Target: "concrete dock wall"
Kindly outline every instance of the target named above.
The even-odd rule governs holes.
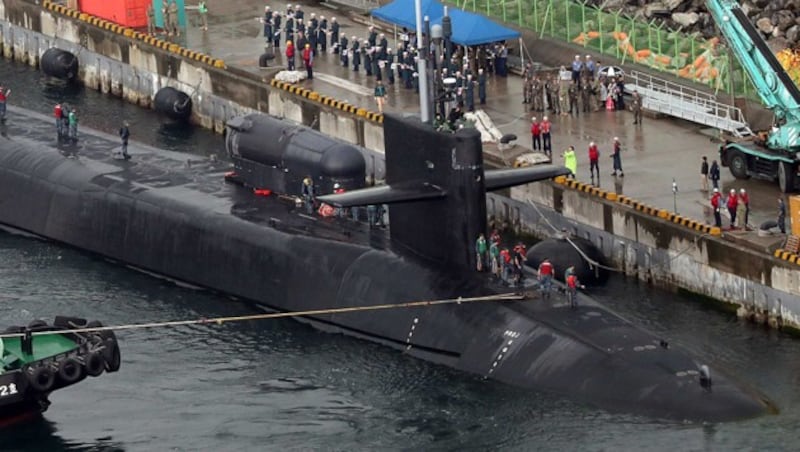
[[[740,316],[777,328],[786,327],[800,329],[800,267],[796,264],[761,252],[736,245],[719,237],[717,231],[707,226],[682,225],[659,216],[663,211],[648,213],[619,201],[585,193],[556,183],[540,183],[512,189],[511,198],[491,195],[486,210],[497,219],[503,221],[516,231],[529,233],[539,237],[551,237],[559,230],[589,240],[601,249],[613,267],[626,274],[668,289],[681,289],[730,304]]]
[[[368,165],[375,164],[368,170],[379,179],[384,178],[383,155],[382,116],[309,92],[299,95],[288,86],[274,86],[259,76],[239,69],[226,67],[223,61],[178,46],[48,2],[42,6],[24,0],[0,0],[0,44],[4,57],[37,67],[41,56],[48,48],[55,47],[72,52],[79,58],[79,79],[85,86],[126,100],[144,107],[151,107],[156,92],[163,87],[170,86],[189,94],[193,101],[192,122],[219,133],[224,131],[226,121],[234,116],[255,112],[264,112],[309,126],[324,133],[368,149]]]
[[[306,125],[334,137],[364,147],[369,171],[377,178],[384,178],[382,116],[296,86],[266,81],[239,69],[226,67],[223,61],[101,21],[47,2],[42,6],[24,0],[0,0],[0,49],[4,56],[35,66],[46,49],[54,46],[77,54],[80,62],[80,79],[87,86],[149,108],[156,91],[165,86],[175,87],[191,95],[194,103],[193,122],[222,133],[226,121],[233,116],[253,112],[264,112]],[[512,190],[512,199],[490,194],[487,207],[490,214],[509,223],[516,229],[547,237],[561,229],[590,240],[599,247],[615,267],[628,274],[664,287],[684,289],[735,305],[740,315],[777,327],[788,326],[800,329],[800,267],[797,256],[782,259],[736,245],[719,237],[720,231],[690,219],[682,218],[641,205],[629,199],[563,183],[535,183]]]

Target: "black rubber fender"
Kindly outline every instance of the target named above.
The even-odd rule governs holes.
[[[71,81],[77,79],[79,65],[77,57],[70,52],[56,48],[50,48],[43,53],[40,59],[40,67],[43,73],[50,76],[64,80]]]
[[[777,221],[773,220],[766,220],[760,224],[759,229],[762,230],[767,231],[771,229],[778,228],[778,224]]]
[[[177,120],[188,120],[192,111],[192,100],[187,94],[177,89],[170,87],[163,87],[156,94],[153,101],[154,109],[172,119]]]
[[[105,361],[102,355],[99,351],[91,351],[86,354],[84,361],[84,365],[86,372],[89,376],[96,377],[102,374],[105,369]]]
[[[270,52],[265,52],[260,55],[259,60],[259,67],[268,67],[268,62],[273,59],[275,58],[275,57],[274,53]]]
[[[110,373],[117,372],[121,366],[121,354],[119,346],[115,339],[106,339],[103,353],[105,370]]]
[[[73,384],[80,380],[84,375],[84,368],[78,360],[72,357],[69,357],[59,362],[58,371],[58,378],[66,385]]]
[[[44,366],[39,366],[32,369],[29,374],[28,379],[30,387],[39,392],[46,393],[52,389],[55,382],[55,372],[50,367]]]

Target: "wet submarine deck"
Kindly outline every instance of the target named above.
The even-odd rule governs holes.
[[[324,219],[301,214],[293,200],[254,196],[250,190],[223,182],[230,164],[133,144],[131,161],[116,160],[112,155],[119,143],[113,136],[82,128],[78,145],[58,145],[51,119],[41,114],[11,107],[8,121],[0,129],[0,223],[113,259],[137,268],[251,300],[271,310],[289,311],[474,296],[512,291],[477,274],[453,276],[395,251],[386,231],[344,219]],[[634,325],[587,297],[580,297],[580,307],[576,312],[557,296],[550,300],[534,298],[521,302],[481,303],[328,315],[305,319],[323,330],[340,332],[382,343],[414,356],[514,385],[552,392],[607,409],[678,420],[720,422],[756,416],[775,410],[766,398],[712,368],[713,386],[711,392],[698,384],[700,364],[677,346],[664,346],[658,337]]]

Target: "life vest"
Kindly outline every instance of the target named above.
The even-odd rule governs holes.
[[[574,289],[577,287],[578,279],[577,281],[577,276],[573,274],[572,274],[568,276],[566,281],[567,285],[570,289]]]
[[[511,257],[509,252],[507,249],[503,249],[500,253],[501,259],[502,257],[503,262],[507,264],[511,262]]]
[[[551,125],[552,124],[548,121],[542,121],[541,124],[542,133],[546,133],[544,134],[550,133]]]
[[[288,44],[285,52],[287,57],[289,58],[293,58],[294,56],[294,46]]]
[[[593,145],[589,147],[589,157],[590,161],[594,161],[599,159],[599,151],[596,145]]]
[[[5,92],[1,89],[0,90],[0,102],[6,102],[6,96]]]
[[[742,204],[749,207],[749,195],[746,193],[742,193],[740,194],[739,195],[739,199]]]
[[[334,216],[335,212],[335,210],[332,206],[328,204],[322,203],[318,210],[318,213],[323,217],[330,217]]]
[[[711,204],[714,209],[719,209],[720,205],[721,194],[717,192],[712,195],[711,202]]]
[[[535,136],[539,136],[541,132],[540,125],[540,123],[536,122],[532,124],[531,129],[531,134]]]
[[[546,261],[547,262],[542,262],[539,267],[539,274],[542,276],[549,276],[553,274],[553,267],[551,263]]]
[[[736,194],[733,194],[728,197],[727,203],[727,207],[735,209],[737,207],[738,203],[738,198]]]
[[[64,118],[63,117],[63,112],[62,108],[60,104],[57,104],[54,108],[54,117],[58,119]]]

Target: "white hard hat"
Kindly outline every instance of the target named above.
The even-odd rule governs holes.
[[[740,190],[741,193],[745,193],[747,191],[743,188],[741,189]]]
[[[333,187],[335,189],[336,189],[340,188],[340,184],[339,183],[335,183]]]
[[[716,193],[720,191],[719,190],[718,188],[714,188],[713,191],[714,192]]]

